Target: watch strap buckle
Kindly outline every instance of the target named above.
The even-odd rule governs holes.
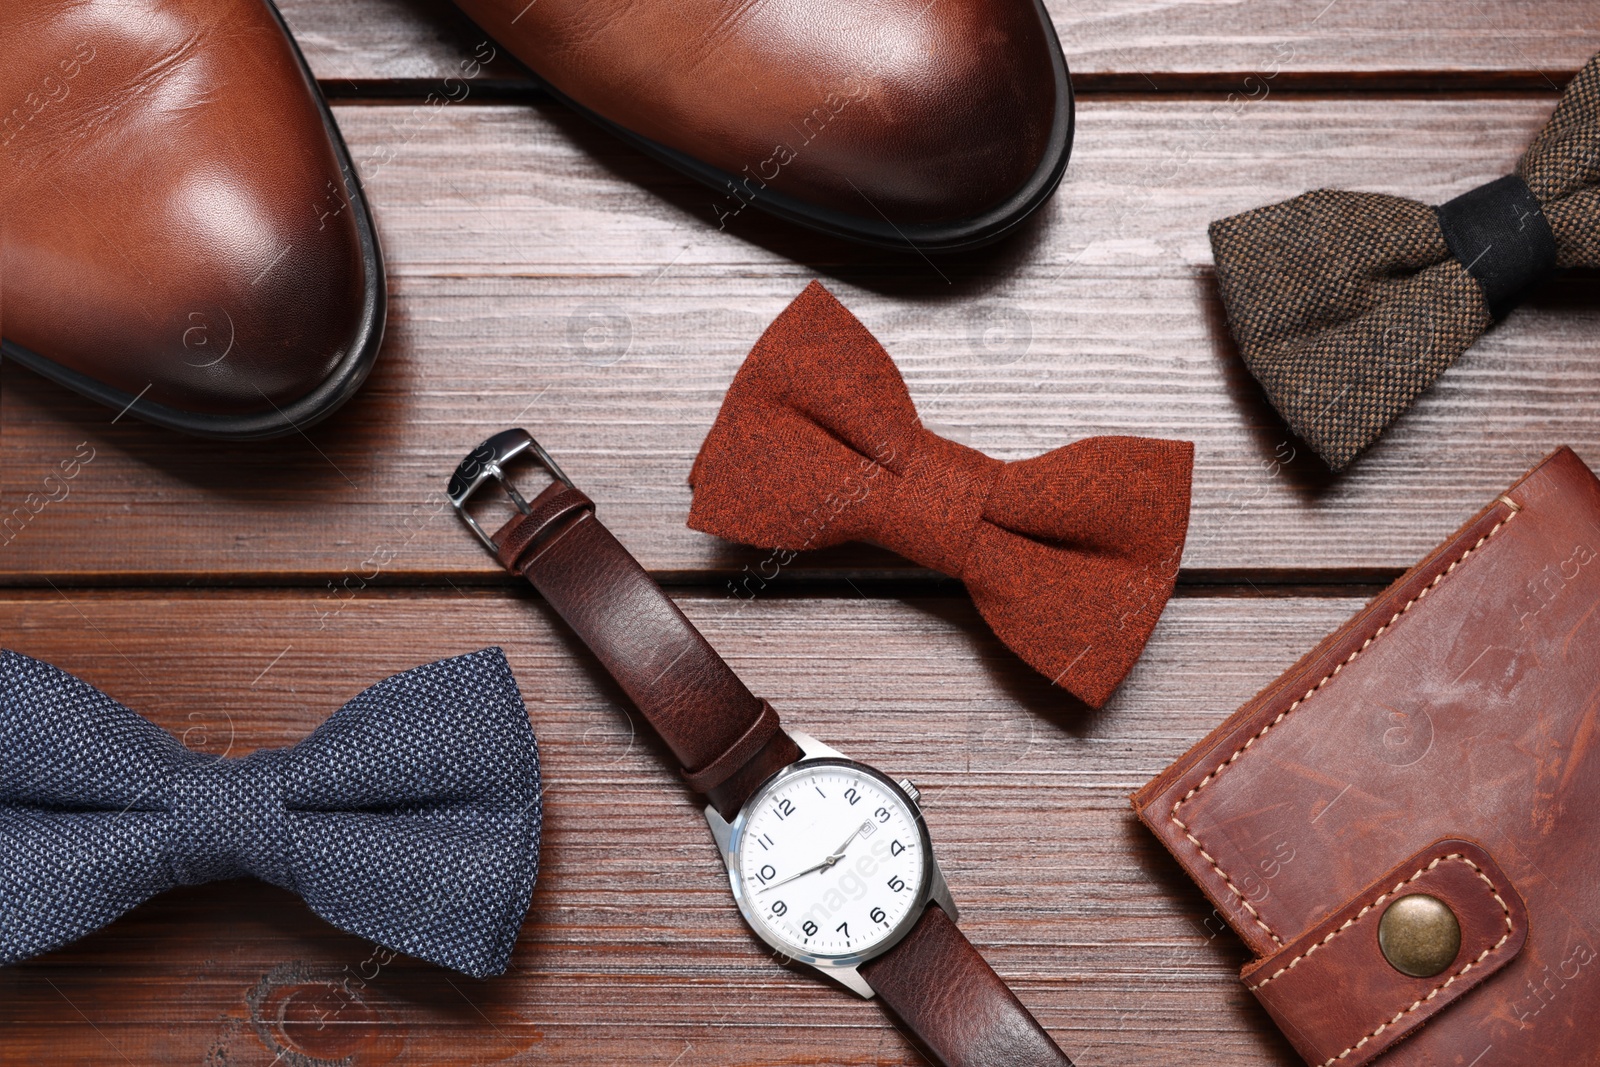
[[[494,434],[471,451],[457,467],[448,484],[447,495],[458,515],[492,554],[499,556],[499,550],[494,540],[467,510],[467,503],[490,478],[497,482],[522,516],[531,514],[531,505],[506,475],[506,466],[526,454],[557,481],[576,492],[576,488],[544,448],[523,428],[511,428]]]

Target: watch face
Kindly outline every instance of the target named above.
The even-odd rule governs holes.
[[[927,833],[920,816],[904,794],[879,773],[850,760],[807,760],[781,772],[747,803],[735,822],[730,845],[730,878],[743,914],[765,941],[794,958],[825,960],[870,956],[894,943],[914,921],[926,896],[929,863]]]

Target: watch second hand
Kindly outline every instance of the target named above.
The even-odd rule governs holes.
[[[852,832],[836,850],[820,863],[789,876],[761,889],[757,893],[763,893],[813,872],[830,868],[842,860],[846,850],[853,840],[865,830],[868,824],[864,822]]]

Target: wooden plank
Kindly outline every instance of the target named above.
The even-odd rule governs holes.
[[[554,106],[339,107],[339,118],[364,167],[391,266],[391,318],[386,351],[363,395],[308,437],[232,447],[151,430],[8,366],[0,402],[0,496],[27,519],[0,548],[0,581],[292,581],[337,587],[414,580],[493,581],[494,565],[440,508],[439,490],[459,457],[486,434],[521,421],[600,503],[607,521],[653,571],[671,576],[732,575],[762,556],[686,530],[688,466],[739,363],[761,331],[811,277],[822,276],[891,350],[930,426],[1003,459],[1023,458],[1089,434],[1129,432],[1194,439],[1199,447],[1187,577],[1329,568],[1382,576],[1409,565],[1558,443],[1600,458],[1592,280],[1562,280],[1492,331],[1349,474],[1333,479],[1290,438],[1236,358],[1216,299],[1204,231],[1209,219],[1322,185],[1379,189],[1437,202],[1503,172],[1548,113],[1548,99],[1271,100],[1240,110],[1134,99],[1085,103],[1070,178],[1035,228],[993,252],[941,262],[845,247],[746,212],[724,233],[709,225],[709,196]],[[793,573],[894,568],[888,554],[852,552],[800,560]],[[83,444],[94,457],[64,489],[44,479]]]
[[[873,1005],[775,964],[739,922],[698,808],[596,668],[538,599],[508,591],[360,596],[330,619],[315,592],[123,593],[37,590],[0,596],[0,629],[7,645],[77,673],[207,752],[292,744],[363,686],[420,662],[496,643],[508,649],[541,744],[547,833],[535,902],[507,976],[477,983],[410,960],[373,958],[372,947],[321,924],[287,893],[249,881],[174,890],[77,944],[0,972],[0,1061],[16,1062],[273,1064],[319,1062],[532,1061],[578,1065],[749,1063],[755,1041],[763,1063],[920,1063]],[[1245,953],[1159,845],[1137,825],[1125,798],[1358,607],[1356,599],[1178,599],[1124,689],[1099,714],[1074,706],[995,642],[964,600],[686,599],[682,606],[750,684],[780,707],[786,722],[918,783],[966,931],[1081,1067],[1199,1062],[1255,1065],[1297,1062],[1235,977]]]
[[[1600,16],[1587,0],[1553,0],[1534,6],[1423,0],[1402,5],[1372,0],[1261,0],[1248,4],[1218,4],[1200,0],[1167,0],[1157,5],[1126,0],[1046,0],[1065,53],[1079,84],[1092,86],[1107,73],[1148,75],[1153,90],[1185,85],[1185,75],[1226,73],[1237,78],[1280,71],[1291,77],[1309,72],[1546,73],[1558,78],[1580,67],[1593,52]],[[345,79],[438,79],[459,74],[461,62],[472,58],[487,36],[449,4],[397,4],[379,0],[280,0],[279,6],[317,75],[336,93]],[[488,76],[516,74],[508,63]]]

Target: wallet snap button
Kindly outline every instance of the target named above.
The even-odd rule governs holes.
[[[1461,947],[1461,930],[1457,918],[1447,905],[1435,897],[1424,894],[1412,894],[1397,899],[1385,910],[1378,927],[1379,946],[1385,958],[1396,970],[1411,977],[1428,978],[1440,974],[1453,963]]]

